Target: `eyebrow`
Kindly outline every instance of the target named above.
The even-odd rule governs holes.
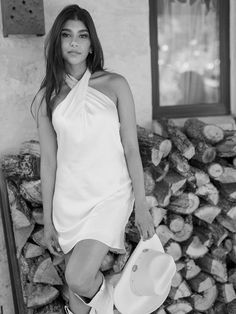
[[[86,29],[80,29],[82,30],[77,31],[81,33],[82,32],[88,32],[86,33],[90,32]],[[67,31],[72,32],[72,30],[68,28],[63,28],[62,31]]]

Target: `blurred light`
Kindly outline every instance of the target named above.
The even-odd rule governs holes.
[[[158,61],[158,65],[163,65],[164,64],[164,60],[163,59],[159,59]]]
[[[183,65],[183,69],[185,70],[189,69],[189,63],[188,62],[184,62]]]
[[[165,51],[165,52],[169,50],[169,49],[168,45],[163,45],[161,49],[163,50],[161,51]]]
[[[194,46],[197,45],[197,39],[193,39],[190,41],[190,45]]]
[[[215,65],[218,66],[220,65],[220,60],[218,59],[217,58],[214,62]]]
[[[195,50],[193,54],[195,55],[193,56],[199,56],[200,55],[200,51],[199,50]]]
[[[212,63],[208,63],[207,65],[207,69],[210,70],[214,69],[215,66],[214,63],[210,62]]]

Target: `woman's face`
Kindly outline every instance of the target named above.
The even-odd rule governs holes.
[[[78,65],[82,65],[86,64],[87,57],[91,50],[91,42],[88,30],[84,24],[84,23],[78,20],[68,20],[64,25],[61,32],[61,43],[62,55],[66,65],[73,66]]]

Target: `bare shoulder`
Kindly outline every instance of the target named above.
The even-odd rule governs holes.
[[[94,83],[99,81],[102,82],[116,86],[117,85],[128,84],[127,79],[126,81],[125,77],[120,74],[113,72],[105,71],[105,70],[103,71],[98,71],[92,74],[91,78],[92,80],[92,84],[94,81]]]

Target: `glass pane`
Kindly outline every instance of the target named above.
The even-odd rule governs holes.
[[[202,103],[219,103],[220,72],[219,39],[219,21],[217,11],[218,0],[158,0],[158,50],[160,106],[180,105],[190,105]]]

